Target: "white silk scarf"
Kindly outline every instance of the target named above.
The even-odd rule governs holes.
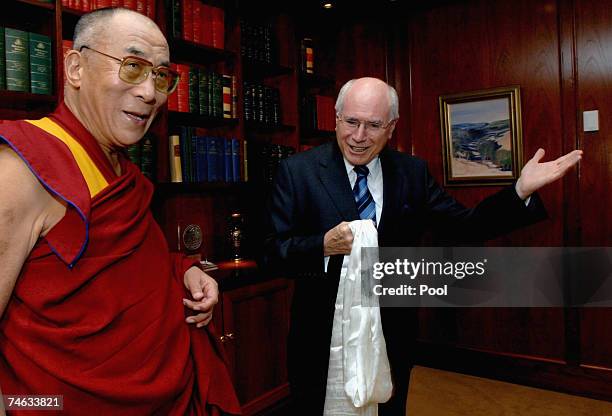
[[[378,416],[378,403],[385,403],[392,395],[392,384],[390,370],[382,327],[378,300],[375,296],[367,297],[367,306],[362,305],[365,296],[373,295],[363,290],[362,286],[366,283],[361,280],[361,247],[378,247],[377,232],[372,220],[357,220],[349,224],[354,237],[352,250],[348,260],[348,267],[342,269],[338,289],[333,322],[324,412],[325,416],[338,416],[343,415]]]

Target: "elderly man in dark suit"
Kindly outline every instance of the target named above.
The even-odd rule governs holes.
[[[582,152],[576,150],[552,162],[540,163],[545,151],[541,148],[524,167],[517,183],[486,199],[473,209],[467,209],[452,198],[434,181],[424,161],[393,150],[386,146],[398,120],[398,99],[396,91],[384,82],[374,78],[363,78],[349,81],[341,89],[336,104],[336,141],[296,155],[281,163],[269,203],[269,233],[266,238],[267,259],[285,274],[296,279],[289,342],[289,372],[296,414],[319,415],[323,413],[334,308],[343,258],[351,251],[353,236],[347,222],[370,217],[377,225],[379,246],[413,246],[418,244],[425,230],[443,224],[445,230],[467,230],[475,241],[490,238],[544,218],[545,212],[535,190],[563,176],[581,157]],[[381,317],[394,386],[393,396],[388,402],[379,406],[380,415],[404,415],[410,367],[410,339],[414,336],[415,320],[404,308],[381,308]],[[511,219],[499,225],[499,218]],[[357,192],[359,185],[364,191]]]

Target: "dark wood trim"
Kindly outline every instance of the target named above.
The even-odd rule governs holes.
[[[518,384],[608,401],[612,401],[612,371],[608,369],[589,366],[576,366],[563,362],[515,354],[510,354],[422,342],[416,342],[416,360],[414,364],[476,376],[494,379]]]

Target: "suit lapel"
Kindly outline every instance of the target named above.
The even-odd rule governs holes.
[[[347,221],[351,221],[359,218],[354,198],[342,156],[342,155],[336,143],[329,146],[329,151],[323,156],[319,162],[319,176],[322,183],[332,202],[336,208],[342,220]]]
[[[380,158],[383,177],[383,209],[379,223],[378,231],[381,236],[385,227],[393,226],[393,224],[387,224],[390,220],[390,218],[400,210],[401,197],[405,183],[405,178],[401,173],[390,156],[387,147],[380,154]]]

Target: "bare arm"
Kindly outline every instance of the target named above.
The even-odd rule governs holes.
[[[47,192],[23,161],[7,145],[0,145],[0,296],[0,318],[7,305],[22,267],[29,254],[39,237],[46,234],[65,214],[65,207]]]

